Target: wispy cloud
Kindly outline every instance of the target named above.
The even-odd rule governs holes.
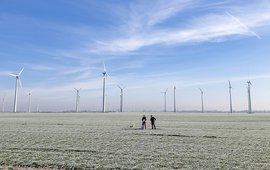
[[[261,38],[258,34],[253,31],[251,31],[249,27],[243,23],[237,18],[228,12],[226,12],[227,15],[231,17],[233,18],[231,19],[233,19],[241,25],[241,26],[247,30],[247,32],[249,32],[253,35],[257,37],[258,39],[262,39]]]
[[[121,28],[121,31],[125,29],[130,31],[130,33],[118,38],[106,40],[99,40],[94,46],[90,51],[94,53],[124,53],[138,50],[144,47],[162,44],[166,45],[171,44],[189,43],[211,41],[223,41],[233,36],[254,36],[260,39],[260,36],[252,30],[262,26],[270,24],[270,7],[257,5],[252,8],[250,6],[244,7],[231,7],[237,14],[232,14],[225,11],[221,11],[217,13],[204,13],[203,15],[192,18],[186,23],[182,24],[182,27],[176,26],[173,28],[163,28],[157,27],[158,24],[163,22],[181,12],[185,9],[190,7],[190,10],[196,10],[200,8],[198,4],[193,1],[186,0],[182,1],[164,1],[156,3],[152,8],[146,9],[131,8],[130,20],[124,28]],[[259,8],[263,8],[259,11],[257,9]]]
[[[188,0],[180,0],[170,1],[165,0],[161,1],[155,1],[155,3],[151,2],[147,4],[144,0],[142,4],[138,4],[131,6],[129,16],[130,16],[129,21],[127,25],[131,31],[131,33],[133,33],[141,31],[145,31],[145,29],[149,29],[158,24],[184,10],[198,4],[196,3],[200,1]]]
[[[31,64],[27,63],[25,64],[24,65],[24,66],[32,70],[37,71],[52,71],[56,69],[57,68],[50,66],[52,65],[47,65],[35,64]]]

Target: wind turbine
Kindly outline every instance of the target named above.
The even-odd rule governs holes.
[[[121,91],[120,96],[120,112],[124,111],[123,110],[123,91],[125,87],[122,87],[118,85],[118,87],[120,90]]]
[[[2,101],[2,112],[4,112],[4,106],[5,98],[3,98]]]
[[[31,91],[27,94],[29,95],[28,100],[28,113],[32,112],[31,111],[31,99],[32,91]]]
[[[106,110],[106,77],[110,77],[109,76],[107,73],[105,64],[103,62],[104,69],[102,73],[103,75],[103,103],[102,112],[104,113]]]
[[[39,108],[39,104],[38,102],[37,107],[36,109],[38,110],[36,110],[38,114],[38,112],[40,112]]]
[[[18,87],[19,83],[21,87],[21,85],[20,76],[22,72],[24,69],[23,67],[22,70],[18,73],[20,74],[14,74],[10,73],[8,74],[16,78],[15,89],[14,103],[14,107],[13,111],[16,112],[17,112],[17,97]]]
[[[202,107],[202,114],[204,112],[204,108],[203,95],[203,91],[200,87],[199,89],[201,93],[201,97]]]
[[[79,93],[81,89],[80,87],[80,89],[74,88],[76,92],[76,112],[79,112],[79,100],[80,98]]]
[[[176,86],[174,86],[174,112],[176,112]]]
[[[230,105],[230,113],[232,113],[233,112],[232,107],[232,98],[231,91],[232,87],[230,81],[231,80],[228,80],[229,86],[229,91]]]
[[[250,86],[252,85],[250,81],[251,80],[247,81],[248,86],[247,86],[248,100],[248,113],[252,113],[251,100]]]
[[[164,95],[164,112],[166,112],[166,97],[168,89],[167,87],[166,91],[160,93],[163,93]]]

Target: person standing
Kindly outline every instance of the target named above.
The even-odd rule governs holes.
[[[155,123],[156,119],[156,118],[151,115],[150,119],[151,123],[152,129],[156,129]]]
[[[143,115],[142,120],[142,129],[146,129],[146,117],[147,116]]]

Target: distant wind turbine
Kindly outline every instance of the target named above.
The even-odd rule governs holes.
[[[200,87],[199,89],[201,93],[201,99],[202,107],[202,111],[200,112],[204,112],[204,108],[203,95],[203,91]]]
[[[38,114],[39,111],[40,112],[39,108],[39,104],[38,102],[36,110]]]
[[[27,94],[29,95],[28,100],[28,113],[32,112],[31,111],[31,99],[32,91],[31,91]]]
[[[248,113],[252,113],[251,100],[250,86],[252,85],[250,81],[247,81],[248,86],[247,86],[248,100]]]
[[[167,87],[166,91],[160,93],[163,93],[164,95],[164,112],[166,112],[166,98],[168,89]]]
[[[5,107],[4,109],[5,103],[5,97],[3,97],[2,102],[2,112],[4,112],[4,111]]]
[[[176,112],[176,86],[174,86],[174,112]]]
[[[231,91],[232,87],[230,81],[231,80],[228,80],[229,84],[229,92],[230,106],[230,113],[232,113],[233,112],[232,107],[232,98]]]
[[[107,73],[105,64],[103,62],[104,69],[102,75],[103,73],[103,103],[102,112],[105,112],[106,110],[106,77],[110,77],[109,76]]]
[[[81,89],[80,87],[80,89],[74,88],[76,92],[76,112],[79,112],[79,102],[80,98],[79,93]]]
[[[118,87],[120,90],[121,91],[120,96],[120,112],[124,111],[123,110],[123,91],[125,87],[122,87],[118,85]]]
[[[23,67],[22,70],[18,73],[20,74],[14,74],[10,73],[8,74],[16,78],[15,91],[14,102],[14,106],[13,111],[16,112],[17,112],[17,97],[18,87],[19,83],[21,87],[21,85],[20,76],[22,72],[24,69]]]

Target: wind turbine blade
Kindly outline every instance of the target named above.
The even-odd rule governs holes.
[[[12,76],[17,77],[17,75],[11,73],[7,73]]]
[[[168,89],[168,87],[165,92],[167,93]]]
[[[19,76],[20,76],[24,69],[25,68],[22,68],[18,75]]]
[[[111,79],[111,77],[106,71],[106,76]]]

